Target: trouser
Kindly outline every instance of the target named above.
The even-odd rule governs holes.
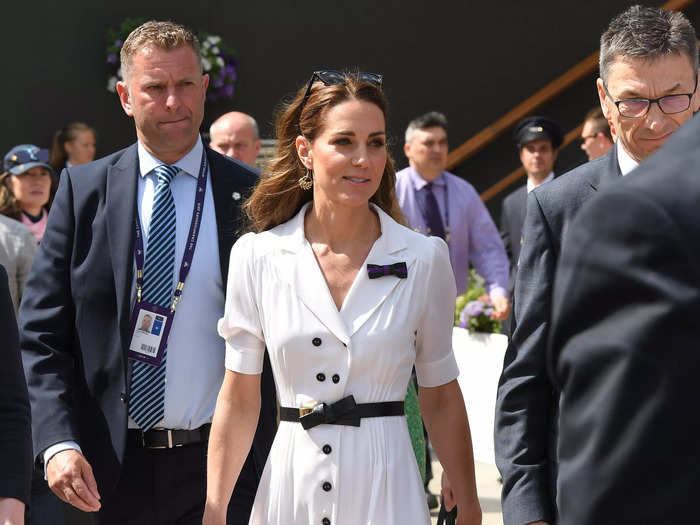
[[[115,491],[108,499],[103,496],[102,508],[97,515],[98,525],[201,525],[206,495],[206,443],[200,443],[169,449],[146,449],[130,440],[126,451],[120,479]],[[259,480],[250,453],[237,482],[228,510],[227,525],[247,525]]]

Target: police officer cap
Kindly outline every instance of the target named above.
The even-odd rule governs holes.
[[[524,119],[519,122],[514,131],[514,137],[519,149],[525,144],[536,139],[548,139],[551,143],[554,150],[562,144],[564,136],[563,132],[559,125],[550,119],[540,116],[532,116]]]

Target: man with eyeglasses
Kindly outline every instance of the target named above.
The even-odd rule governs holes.
[[[617,142],[607,155],[586,164],[533,191],[529,196],[514,300],[515,328],[506,355],[497,397],[495,438],[496,460],[503,479],[502,501],[505,525],[553,523],[557,521],[556,489],[557,479],[556,449],[557,445],[556,423],[559,400],[549,376],[546,363],[554,279],[563,235],[582,204],[607,185],[614,184],[662,146],[666,140],[699,109],[700,99],[696,93],[698,74],[698,54],[695,30],[683,14],[659,8],[633,6],[613,19],[601,38],[600,75],[597,84],[602,110],[617,136]],[[590,305],[594,317],[595,305]]]
[[[612,133],[608,122],[600,107],[595,107],[587,113],[583,124],[581,136],[581,149],[587,154],[589,162],[608,153],[614,144]]]

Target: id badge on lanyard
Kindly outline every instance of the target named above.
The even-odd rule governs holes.
[[[206,190],[207,174],[207,166],[206,151],[203,151],[199,174],[198,178],[191,223],[180,269],[178,283],[174,293],[170,308],[165,307],[142,300],[143,275],[144,267],[144,251],[141,225],[137,214],[135,222],[135,233],[134,252],[136,263],[136,283],[137,295],[131,318],[131,336],[128,354],[129,359],[140,361],[153,366],[161,366],[167,345],[168,338],[174,317],[176,308],[181,298],[185,281],[191,267],[198,237],[201,222]]]

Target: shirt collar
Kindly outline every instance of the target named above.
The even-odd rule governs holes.
[[[622,144],[618,140],[617,155],[618,161],[620,169],[622,176],[624,176],[637,167],[640,164],[632,158],[627,152]]]
[[[181,171],[186,173],[193,177],[198,177],[199,173],[203,144],[200,136],[193,147],[189,152],[173,165]],[[153,171],[154,168],[165,163],[161,161],[148,152],[139,140],[137,144],[139,163],[140,177],[144,177]]]
[[[414,168],[409,166],[408,171],[409,177],[414,188],[416,192],[420,191],[428,183]],[[446,181],[445,172],[443,171],[432,181],[433,185],[440,186],[446,186]]]
[[[527,183],[527,192],[529,193],[537,187],[531,180],[528,176]],[[553,180],[554,176],[554,172],[550,172],[549,174],[539,185],[543,184],[552,180]]]

